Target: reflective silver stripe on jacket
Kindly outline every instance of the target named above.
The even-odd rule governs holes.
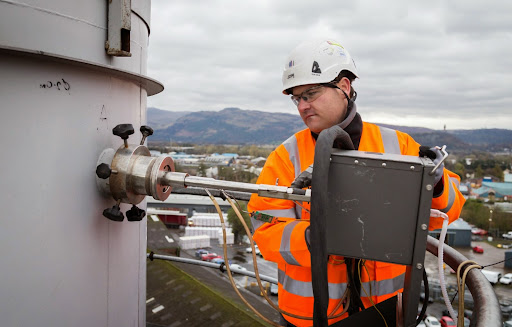
[[[453,206],[456,195],[456,191],[455,190],[454,185],[450,180],[449,185],[449,193],[447,206],[443,209],[439,210],[445,213],[449,212],[449,211],[451,208]],[[446,190],[446,185],[445,188]]]
[[[279,251],[283,258],[286,262],[288,264],[299,266],[301,266],[300,265],[291,252],[291,246],[290,242],[292,233],[294,228],[301,222],[297,220],[287,224],[284,229],[282,234],[280,247]]]
[[[460,187],[460,183],[458,179],[454,177],[449,177],[450,181],[454,183],[457,189],[461,188]]]
[[[395,130],[379,126],[380,131],[385,153],[396,154],[401,154],[400,146],[399,144],[397,135]]]
[[[294,207],[289,209],[282,209],[264,210],[260,210],[258,211],[275,217],[279,217],[296,218],[295,211]],[[265,223],[252,217],[251,217],[251,221],[253,229],[253,233],[260,227]]]
[[[377,281],[373,280],[368,282],[362,282],[361,286],[366,292],[366,294],[361,288],[361,297],[365,297],[367,293],[370,297],[370,290],[372,296],[380,296],[390,294],[395,292],[399,290],[404,287],[405,273],[390,279],[383,280]],[[371,289],[369,288],[371,284]]]
[[[283,145],[287,151],[289,156],[289,160],[290,160],[294,167],[294,172],[295,176],[294,179],[297,178],[302,171],[301,170],[300,158],[297,139],[295,135],[293,135],[289,138],[283,142]],[[301,206],[295,205],[295,213],[296,213],[295,217],[301,219],[302,217],[302,211]]]
[[[307,297],[313,297],[313,291],[311,282],[306,282],[293,279],[285,274],[282,270],[278,270],[278,281],[287,292],[298,296]],[[347,287],[346,283],[328,283],[329,298],[335,300],[341,299]]]
[[[293,135],[285,141],[284,140],[283,145],[287,151],[289,155],[289,158],[294,167],[295,171],[295,178],[297,178],[301,172],[301,168],[300,159],[298,148],[297,139],[295,135]]]

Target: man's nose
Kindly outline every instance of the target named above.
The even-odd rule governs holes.
[[[300,112],[301,112],[310,108],[310,103],[309,103],[301,98],[299,98],[299,102],[297,107],[299,111]]]

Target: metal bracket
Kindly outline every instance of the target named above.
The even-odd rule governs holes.
[[[105,48],[108,55],[123,57],[131,57],[130,48],[131,15],[131,0],[108,0],[108,38],[105,44]]]

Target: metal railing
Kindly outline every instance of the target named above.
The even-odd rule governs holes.
[[[474,308],[470,326],[475,327],[502,327],[502,314],[498,300],[492,286],[485,276],[477,269],[471,269],[466,278],[466,284],[474,300]],[[467,258],[451,247],[445,244],[443,247],[444,253],[443,257],[446,264],[456,271],[458,266],[464,261],[468,260]],[[438,256],[438,247],[439,241],[428,235],[427,242],[427,250],[434,255]]]

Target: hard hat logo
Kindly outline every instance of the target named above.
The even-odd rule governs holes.
[[[319,74],[321,74],[321,70],[318,63],[315,60],[313,63],[312,69],[312,73]]]

